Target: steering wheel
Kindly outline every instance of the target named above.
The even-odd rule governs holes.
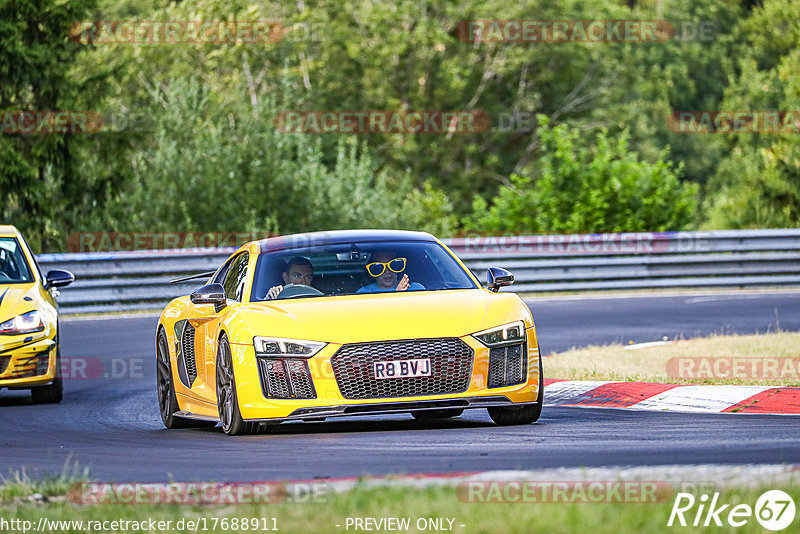
[[[9,275],[2,271],[0,271],[0,280],[11,280],[11,278]]]
[[[286,284],[278,297],[280,299],[287,299],[311,296],[322,296],[324,293],[313,287],[301,284]]]

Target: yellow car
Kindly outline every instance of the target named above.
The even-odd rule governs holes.
[[[56,403],[62,400],[63,393],[58,336],[58,317],[55,296],[56,288],[66,286],[75,279],[68,271],[52,270],[43,276],[30,249],[19,231],[14,226],[0,226],[0,388],[19,389],[30,389],[33,403]]]
[[[156,332],[157,387],[161,416],[166,428],[213,426],[219,422],[228,435],[252,433],[267,425],[296,420],[317,421],[339,416],[408,413],[419,419],[455,417],[468,408],[486,408],[496,424],[530,424],[540,417],[543,394],[541,362],[531,311],[515,293],[497,291],[514,281],[511,272],[490,267],[486,289],[445,245],[428,233],[375,230],[355,230],[299,234],[246,243],[216,271],[182,279],[209,277],[207,284],[188,295],[171,301],[160,316]]]

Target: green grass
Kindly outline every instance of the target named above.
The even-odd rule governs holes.
[[[47,497],[54,496],[65,496],[71,487],[77,484],[88,480],[88,468],[79,468],[78,463],[68,459],[60,473],[49,473],[40,479],[30,477],[25,469],[13,470],[4,476],[0,474],[0,502],[18,501],[37,494]]]
[[[206,518],[209,533],[214,518],[269,518],[276,518],[279,531],[287,533],[333,533],[354,532],[353,528],[345,529],[347,518],[409,517],[414,525],[418,518],[454,518],[454,532],[467,534],[488,533],[519,534],[544,533],[606,533],[611,534],[657,532],[692,532],[701,531],[749,533],[763,532],[754,518],[745,526],[737,529],[712,527],[705,529],[666,527],[673,501],[660,503],[574,504],[561,503],[535,504],[510,503],[476,504],[460,501],[453,486],[421,489],[405,488],[357,488],[347,493],[330,496],[325,503],[225,506],[131,505],[114,504],[83,506],[68,501],[35,505],[25,502],[0,504],[0,517],[25,520],[37,524],[41,516],[53,520],[89,521],[118,520],[138,521],[150,519],[174,522],[168,532],[188,532],[174,527],[178,520]],[[767,487],[758,489],[729,490],[722,492],[720,503],[749,503],[752,507],[763,490],[779,488]],[[792,485],[780,487],[800,503],[800,487]],[[214,532],[243,531],[243,529],[217,528]],[[785,532],[796,532],[799,519]],[[83,532],[89,530],[72,528],[62,532]],[[123,532],[119,530],[108,529],[103,532]],[[419,532],[413,527],[408,532]]]
[[[762,335],[721,335],[678,341],[668,345],[628,350],[625,345],[619,344],[581,348],[550,355],[543,360],[544,377],[574,380],[600,380],[722,385],[768,385],[789,387],[800,385],[800,332],[776,332]],[[713,358],[780,359],[792,359],[792,371],[779,376],[780,371],[787,369],[779,366],[779,373],[767,376],[753,376],[748,372],[738,375],[701,372],[699,362],[703,360],[708,361]],[[677,359],[692,358],[692,369],[699,370],[691,376],[678,372]]]

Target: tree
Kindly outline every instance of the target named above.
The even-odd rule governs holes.
[[[74,220],[106,187],[93,178],[75,173],[75,154],[81,144],[87,142],[84,134],[68,133],[21,134],[6,121],[7,128],[0,136],[0,218],[22,228],[35,250],[63,247],[66,228],[61,222]],[[78,0],[67,2],[52,2],[40,0],[13,0],[0,3],[0,32],[3,36],[3,45],[0,49],[0,108],[7,120],[16,112],[85,111],[75,107],[83,84],[70,76],[70,68],[85,48],[68,40],[68,29],[71,23],[86,17],[92,4],[92,0]]]
[[[653,164],[642,161],[628,147],[628,135],[625,131],[616,139],[611,139],[605,131],[597,135],[595,151],[582,147],[578,142],[580,131],[562,124],[551,129],[547,117],[540,115],[538,134],[543,154],[535,163],[537,178],[521,175],[511,175],[510,186],[503,186],[490,208],[484,199],[476,197],[471,218],[464,220],[465,230],[491,234],[508,233],[520,234],[617,232],[682,230],[692,224],[695,208],[696,186],[678,183],[679,167],[676,171],[666,159],[666,149]]]
[[[144,126],[152,132],[148,142],[140,145],[129,154],[134,176],[107,207],[101,227],[127,231],[156,232],[210,231],[233,232],[276,232],[289,233],[316,230],[378,227],[429,230],[445,234],[453,232],[454,220],[444,194],[428,186],[424,193],[415,190],[410,179],[390,180],[386,173],[379,171],[369,148],[353,137],[340,139],[333,165],[325,165],[320,140],[310,135],[281,133],[271,124],[277,110],[274,99],[262,94],[254,104],[244,87],[229,91],[223,100],[196,79],[178,79],[153,90],[148,108],[152,123]],[[405,186],[399,190],[393,188],[398,182]]]
[[[726,89],[722,109],[741,111],[789,111],[792,118],[780,132],[744,132],[730,135],[725,139],[729,157],[721,163],[710,184],[705,208],[707,228],[800,227],[800,146],[797,141],[800,130],[800,42],[800,27],[797,23],[797,2],[786,0],[767,0],[742,22],[738,30],[740,46],[738,53],[737,71],[730,74],[730,83]]]

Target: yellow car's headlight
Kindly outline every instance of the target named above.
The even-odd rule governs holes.
[[[517,344],[525,340],[525,326],[523,321],[517,321],[471,334],[487,347],[500,347],[508,345]]]
[[[255,351],[257,356],[266,357],[290,357],[309,358],[315,355],[328,344],[324,342],[272,337],[255,336],[254,341]]]
[[[0,324],[0,335],[18,335],[39,332],[44,330],[44,325],[41,314],[38,310],[34,310],[15,317]]]

